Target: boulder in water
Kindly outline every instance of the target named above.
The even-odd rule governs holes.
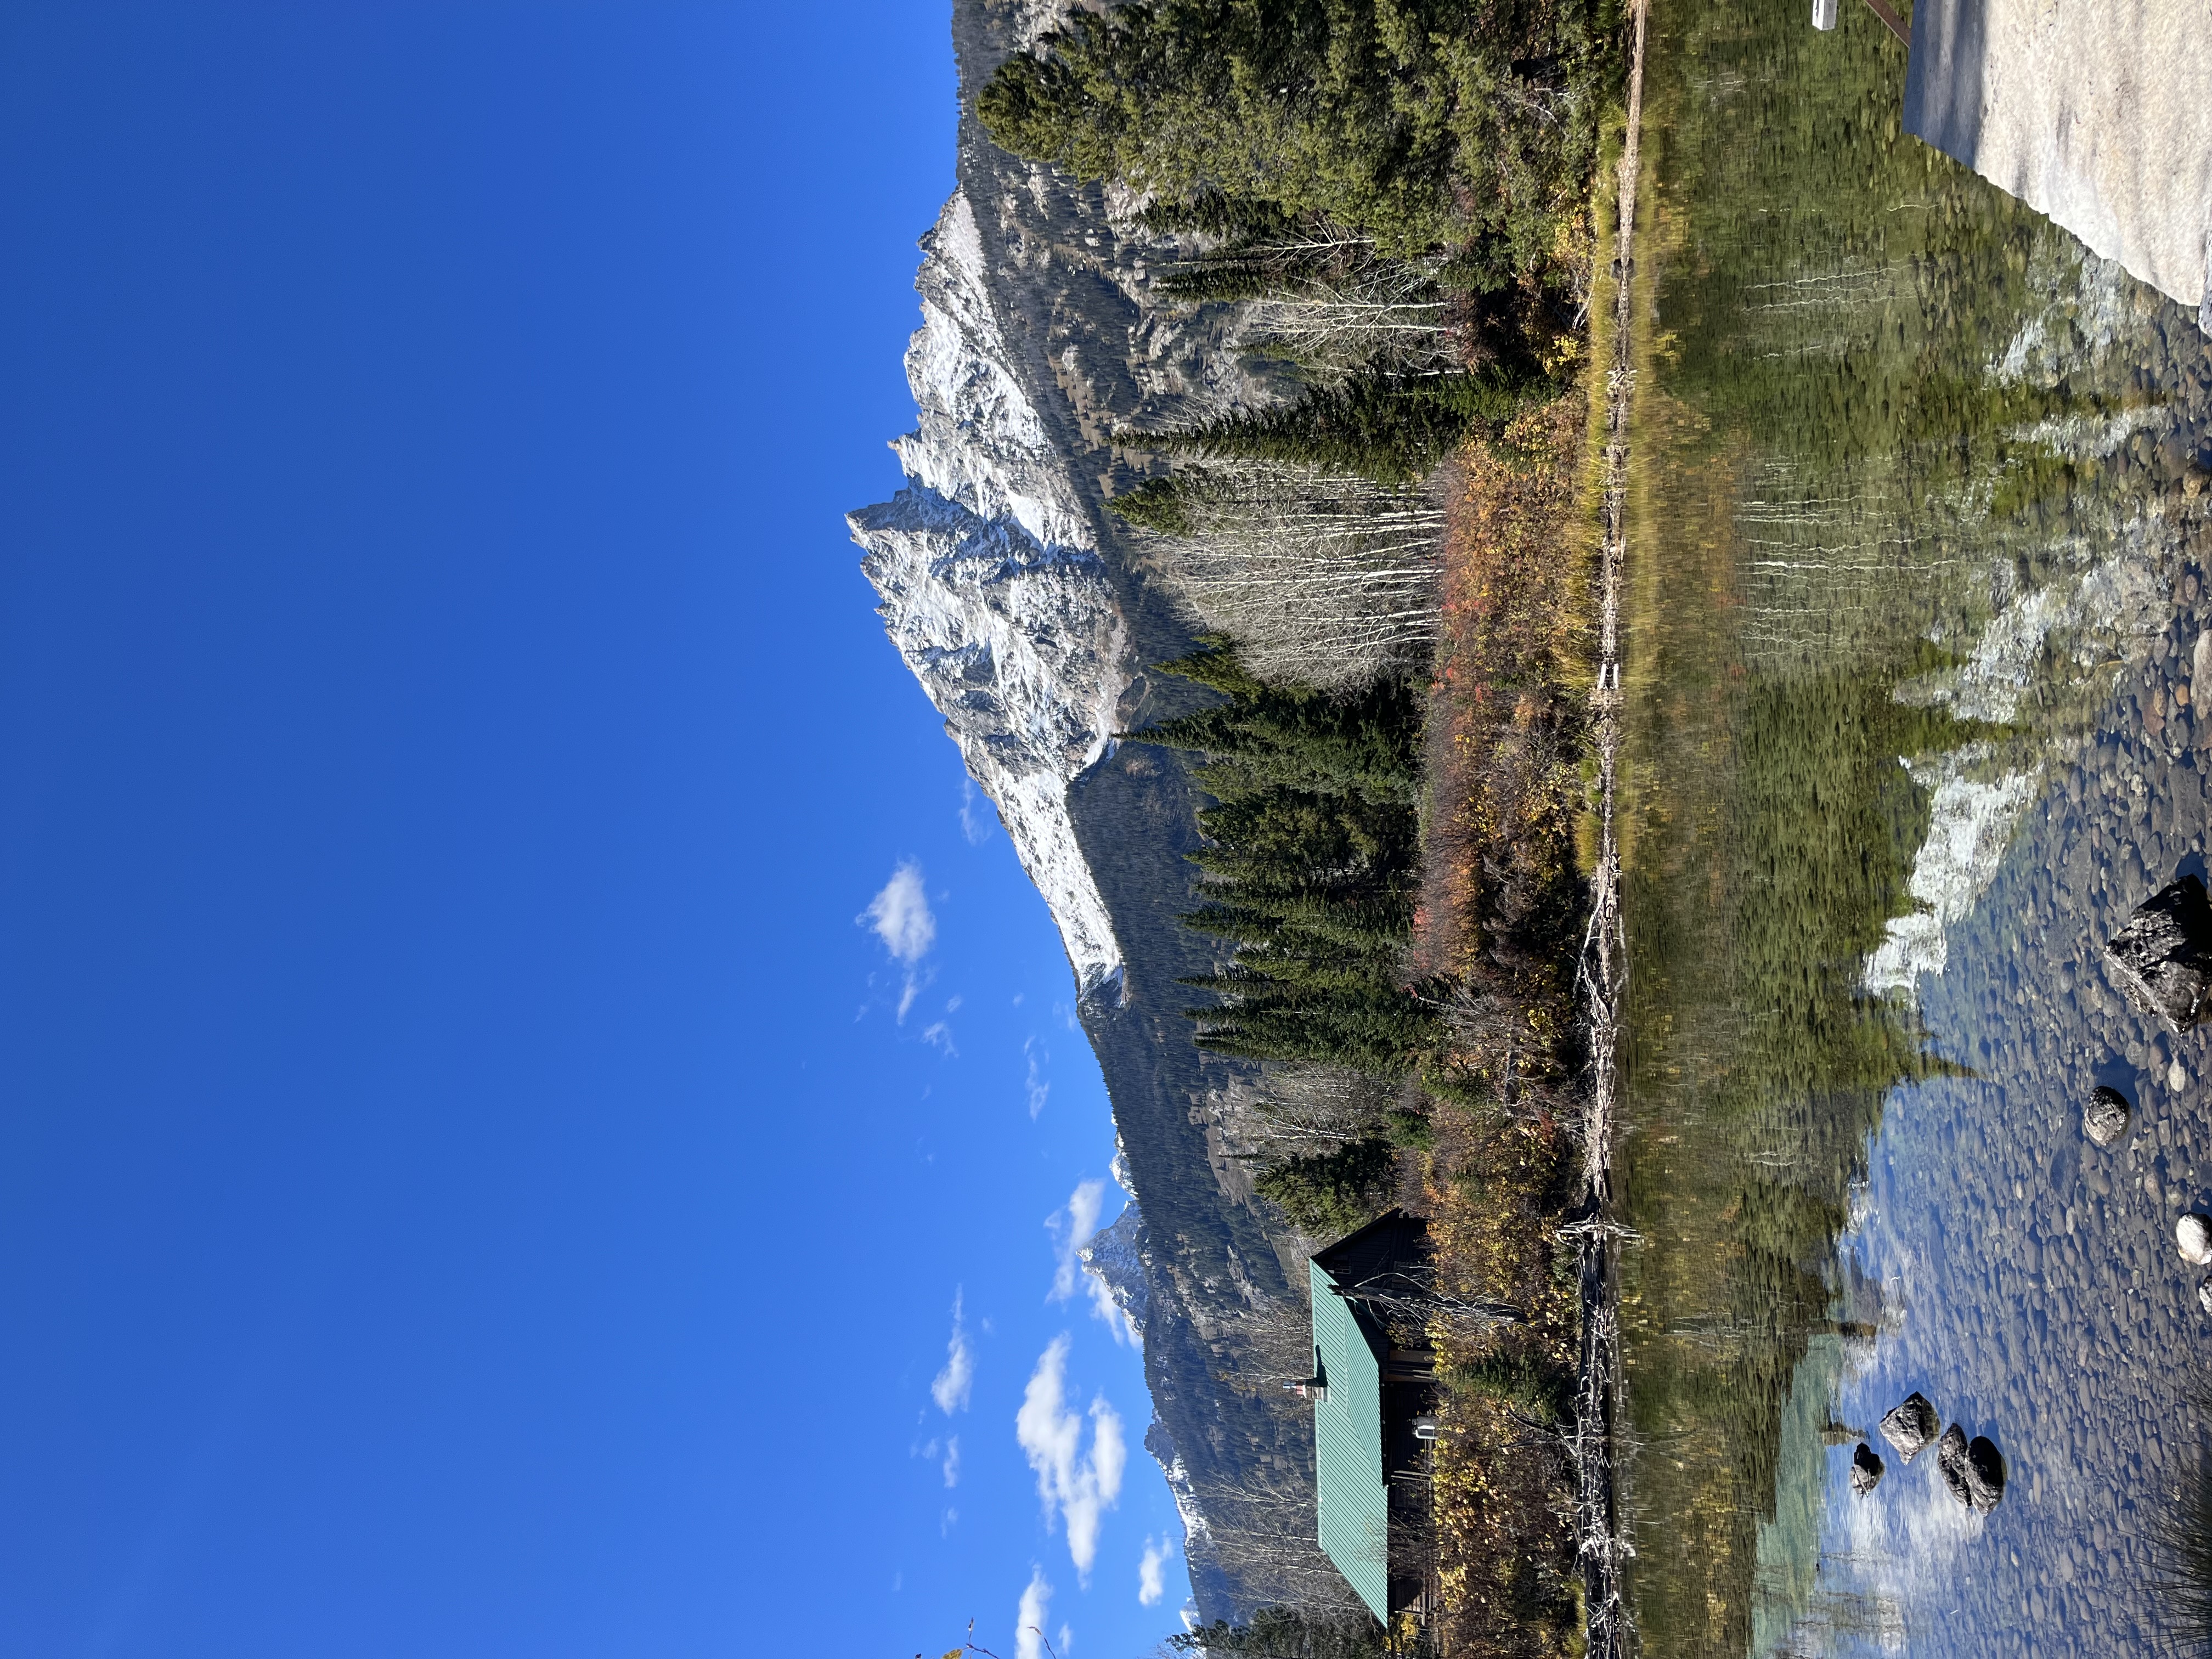
[[[2131,1002],[2145,1013],[2156,1016],[2179,1034],[2212,1014],[2212,902],[2201,879],[2192,874],[2168,885],[2143,903],[2104,949]]]
[[[2198,1266],[2212,1264],[2212,1218],[2192,1212],[2180,1217],[2176,1223],[2175,1234],[2179,1252],[2185,1261]]]
[[[1885,1416],[1879,1425],[1881,1434],[1907,1463],[1936,1437],[1939,1419],[1926,1397],[1915,1391]]]
[[[2006,1482],[2006,1468],[2001,1452],[1987,1437],[1976,1436],[1969,1443],[1966,1453],[1966,1477],[1973,1507],[1984,1514],[1993,1510],[2001,1502]]]
[[[1863,1496],[1871,1492],[1880,1481],[1884,1472],[1883,1461],[1863,1441],[1854,1453],[1850,1477],[1850,1486],[1855,1495]]]
[[[2082,1109],[2081,1121],[2085,1135],[2100,1147],[2109,1148],[2126,1135],[2132,1111],[2125,1097],[2112,1087],[2100,1085],[2094,1089]]]
[[[1973,1504],[1973,1492],[1969,1476],[1970,1451],[1967,1439],[1960,1425],[1954,1422],[1943,1433],[1937,1445],[1937,1468],[1944,1483],[1953,1497],[1970,1509]]]

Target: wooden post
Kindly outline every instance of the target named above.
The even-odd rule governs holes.
[[[1867,3],[1893,36],[1910,49],[1911,39],[1909,29],[1886,0],[1867,0]]]

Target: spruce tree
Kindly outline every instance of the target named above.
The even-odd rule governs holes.
[[[1199,816],[1206,844],[1189,856],[1205,873],[1200,904],[1182,920],[1231,947],[1226,968],[1184,982],[1217,995],[1215,1006],[1191,1010],[1202,1047],[1247,1058],[1325,1061],[1388,1077],[1404,1075],[1437,1041],[1434,1012],[1402,983],[1402,960],[1418,885],[1419,837],[1414,801],[1419,759],[1420,705],[1403,682],[1387,682],[1347,699],[1254,680],[1224,641],[1213,638],[1169,669],[1227,693],[1229,702],[1136,735],[1204,756],[1194,776],[1212,799]]]
[[[1394,1166],[1391,1145],[1382,1139],[1365,1139],[1323,1153],[1291,1155],[1262,1169],[1255,1177],[1255,1189],[1280,1207],[1294,1224],[1310,1237],[1328,1239],[1351,1232],[1371,1219],[1383,1206]]]
[[[1487,282],[1555,268],[1574,237],[1562,234],[1587,208],[1601,115],[1611,99],[1619,35],[1617,0],[1133,0],[1101,12],[1082,9],[1003,64],[980,91],[975,108],[986,131],[1006,149],[1091,179],[1113,179],[1154,201],[1146,218],[1158,232],[1194,229],[1225,237],[1322,220],[1367,236],[1393,258],[1480,248],[1479,272]]]
[[[1109,498],[1107,504],[1109,510],[1132,525],[1166,536],[1182,538],[1190,535],[1194,528],[1185,507],[1184,486],[1176,477],[1171,475],[1151,478],[1135,488]]]
[[[1495,432],[1527,402],[1539,384],[1525,373],[1501,367],[1479,373],[1404,377],[1372,368],[1336,383],[1316,386],[1295,403],[1218,416],[1190,427],[1157,433],[1126,432],[1116,435],[1124,443],[1219,459],[1248,459],[1308,465],[1360,475],[1388,486],[1407,484],[1431,472],[1456,445],[1478,431]]]
[[[1381,1659],[1389,1651],[1382,1626],[1361,1613],[1337,1615],[1271,1606],[1256,1611],[1247,1624],[1238,1626],[1222,1620],[1168,1638],[1168,1646],[1179,1652],[1237,1656],[1238,1659]]]

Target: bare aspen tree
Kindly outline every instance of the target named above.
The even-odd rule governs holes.
[[[1378,262],[1341,276],[1316,277],[1292,283],[1249,303],[1244,318],[1246,338],[1254,343],[1279,349],[1313,368],[1348,371],[1384,356],[1406,373],[1457,368],[1462,359],[1449,310],[1426,270],[1400,262]]]
[[[1293,1413],[1300,1408],[1282,1390],[1284,1385],[1310,1377],[1314,1366],[1310,1310],[1302,1297],[1288,1296],[1262,1299],[1221,1322],[1217,1330],[1240,1358],[1233,1373],[1216,1373],[1225,1386]]]
[[[1490,1091],[1496,1109],[1511,1117],[1529,1120],[1567,1111],[1571,1103],[1556,1081],[1542,1073],[1543,1047],[1530,1031],[1526,1007],[1513,997],[1464,981],[1455,984],[1444,997],[1432,1004],[1442,1013],[1451,1038],[1450,1066],[1464,1080],[1481,1085]]]
[[[1360,1605],[1347,1582],[1319,1547],[1316,1495],[1309,1473],[1262,1464],[1245,1468],[1236,1480],[1209,1483],[1201,1500],[1209,1522],[1203,1553],[1233,1578],[1255,1602],[1320,1615],[1354,1614]]]
[[[1224,1093],[1218,1114],[1224,1139],[1235,1156],[1264,1158],[1328,1151],[1381,1134],[1387,1113],[1396,1102],[1396,1091],[1386,1082],[1350,1068],[1316,1065],[1271,1066],[1257,1077],[1237,1079]]]
[[[1335,690],[1363,683],[1403,665],[1433,643],[1441,615],[1436,586],[1446,514],[1437,501],[1424,489],[1391,489],[1363,478],[1328,475],[1316,469],[1269,462],[1210,462],[1178,474],[1178,499],[1188,534],[1149,536],[1164,581],[1206,627],[1237,640],[1247,665],[1258,678]]]
[[[1433,1340],[1470,1342],[1502,1325],[1518,1322],[1524,1317],[1522,1309],[1495,1300],[1465,1297],[1440,1287],[1432,1269],[1424,1267],[1394,1270],[1352,1285],[1341,1287],[1337,1293],[1366,1310],[1403,1341]]]

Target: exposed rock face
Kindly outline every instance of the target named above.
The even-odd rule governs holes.
[[[1184,1528],[1187,1550],[1192,1544],[1205,1545],[1210,1529],[1205,1516],[1200,1509],[1188,1471],[1174,1444],[1172,1437],[1157,1417],[1148,1426],[1142,1443],[1162,1470]]]
[[[967,114],[960,125],[959,188],[923,245],[922,322],[906,359],[920,423],[896,445],[908,482],[892,501],[851,515],[892,640],[924,685],[1057,920],[1082,992],[1078,1012],[1101,1060],[1125,1163],[1116,1176],[1141,1204],[1093,1245],[1096,1271],[1141,1333],[1156,1419],[1146,1437],[1182,1510],[1195,1597],[1203,1618],[1242,1617],[1263,1603],[1349,1595],[1312,1541],[1310,1420],[1273,1385],[1285,1335],[1304,1343],[1303,1288],[1246,1193],[1231,1189],[1209,1158],[1205,1103],[1234,1072],[1195,1049],[1179,978],[1212,970],[1210,946],[1176,921],[1191,905],[1195,799],[1182,757],[1113,737],[1196,705],[1202,694],[1150,668],[1190,648],[1190,632],[1146,579],[1103,503],[1142,477],[1112,447],[1115,430],[1271,398],[1272,381],[1234,349],[1235,313],[1153,305],[1148,273],[1162,252],[1129,228],[1108,194],[999,151]],[[1065,0],[955,0],[952,21],[966,108],[983,78],[1066,11]]]
[[[1940,1420],[1929,1401],[1917,1391],[1907,1397],[1883,1418],[1879,1426],[1881,1435],[1907,1463],[1936,1438]]]
[[[2087,1137],[2099,1147],[2110,1148],[2126,1134],[2132,1111],[2125,1097],[2112,1087],[2100,1085],[2094,1089],[2082,1111],[2082,1127]]]
[[[1985,1437],[1976,1436],[1967,1447],[1966,1471],[1969,1491],[1973,1507],[1985,1514],[1995,1508],[2001,1500],[2007,1483],[2005,1462],[1996,1444]]]
[[[2178,1034],[2212,1014],[2212,908],[2201,879],[2192,874],[2168,885],[2143,903],[2104,949],[2126,994],[2140,1011],[2157,1016]]]
[[[1099,1281],[1118,1310],[1132,1339],[1141,1343],[1150,1309],[1143,1263],[1144,1236],[1139,1206],[1133,1200],[1113,1224],[1098,1233],[1077,1252],[1085,1271]]]
[[[941,711],[974,778],[994,802],[1024,866],[1050,905],[1082,988],[1091,992],[1119,973],[1122,959],[1106,908],[1078,848],[1066,806],[1066,784],[1105,753],[1122,690],[1122,626],[1082,500],[1034,404],[1007,363],[1011,355],[984,283],[981,240],[969,198],[956,193],[923,245],[923,325],[909,347],[906,366],[921,415],[919,428],[894,444],[910,483],[891,502],[852,514],[849,520],[891,638]]]
[[[1966,1506],[1972,1507],[1973,1496],[1969,1474],[1969,1449],[1967,1439],[1960,1425],[1954,1423],[1945,1431],[1937,1446],[1937,1468],[1945,1486],[1954,1498]]]
[[[1946,1430],[1937,1448],[1938,1470],[1947,1488],[1961,1504],[1984,1514],[1992,1511],[2002,1499],[2006,1478],[2003,1460],[1994,1443],[1984,1437],[1975,1437],[1970,1443],[1960,1425],[1954,1423]]]
[[[1855,1495],[1863,1496],[1874,1490],[1885,1473],[1883,1461],[1865,1443],[1860,1443],[1854,1452],[1849,1482]]]

